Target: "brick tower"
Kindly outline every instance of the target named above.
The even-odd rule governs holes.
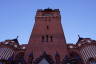
[[[37,10],[37,12],[35,18],[35,23],[30,37],[27,50],[25,54],[26,55],[25,58],[28,59],[28,54],[29,56],[32,52],[32,55],[35,59],[39,57],[40,56],[45,52],[49,55],[51,55],[53,58],[54,59],[56,54],[58,53],[59,57],[60,55],[60,60],[62,60],[65,56],[66,55],[68,54],[67,49],[66,41],[65,38],[61,23],[61,17],[59,9],[51,9],[47,8],[49,9],[45,9],[43,10],[41,9]],[[28,63],[28,60],[27,61]]]

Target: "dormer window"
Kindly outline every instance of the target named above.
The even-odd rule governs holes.
[[[91,40],[87,40],[88,43],[91,43]]]
[[[5,44],[8,44],[10,42],[5,42]]]
[[[14,41],[10,41],[13,42],[14,44]]]
[[[25,45],[23,48],[22,46],[22,49],[26,49]]]
[[[71,44],[69,47],[70,48],[74,48]]]
[[[81,46],[81,44],[78,44],[78,46]]]
[[[81,42],[84,42],[84,40],[81,40]]]
[[[15,48],[17,48],[17,45],[14,45]]]

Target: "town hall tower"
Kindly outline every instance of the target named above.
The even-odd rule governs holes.
[[[68,53],[67,51],[67,47],[65,38],[61,23],[61,17],[59,9],[54,9],[54,10],[47,8],[49,9],[45,9],[43,10],[41,9],[37,10],[37,12],[35,18],[35,23],[30,37],[27,50],[29,51],[26,51],[26,55],[28,56],[28,54],[31,55],[29,54],[33,54],[33,55],[35,59],[42,55],[44,54],[42,53],[45,53],[51,56],[52,56],[53,59],[55,59],[56,54],[61,55],[59,56],[60,60],[64,58],[67,54]],[[25,57],[27,58],[29,57]]]

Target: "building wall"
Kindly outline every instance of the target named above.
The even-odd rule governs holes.
[[[0,42],[0,64],[31,64],[96,64],[96,40],[93,40],[89,38],[81,38],[80,36],[76,44],[67,44],[66,41],[62,27],[61,21],[61,17],[59,9],[51,9],[47,8],[49,9],[45,9],[43,10],[41,9],[37,10],[35,18],[35,23],[31,34],[30,37],[28,44],[26,44],[20,45],[17,39],[16,37],[16,39],[6,40],[2,42]]]

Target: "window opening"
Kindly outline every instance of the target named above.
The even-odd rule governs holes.
[[[49,30],[49,26],[48,25],[46,26],[47,30]]]
[[[43,35],[42,37],[42,42],[44,42],[44,38],[45,39]]]
[[[51,42],[53,42],[53,36],[50,36]]]
[[[46,35],[46,42],[48,42],[48,35]]]

